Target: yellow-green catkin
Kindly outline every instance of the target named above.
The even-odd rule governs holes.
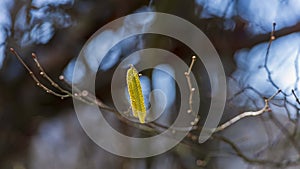
[[[146,111],[145,102],[144,104],[144,99],[140,82],[139,75],[138,71],[132,66],[134,65],[130,65],[130,67],[127,72],[127,82],[128,92],[130,97],[130,101],[131,107],[134,117],[140,118],[139,119],[140,123],[145,123]]]

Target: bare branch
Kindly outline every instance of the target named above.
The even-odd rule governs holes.
[[[187,72],[184,73],[187,80],[187,81],[189,88],[190,93],[189,94],[189,108],[188,113],[192,113],[193,112],[192,103],[193,105],[192,101],[193,95],[195,88],[192,87],[191,79],[190,76],[191,70],[193,66],[196,59],[195,55],[194,57],[193,55],[191,63]]]
[[[192,85],[190,75],[192,68],[196,60],[196,56],[192,56],[192,60],[190,65],[188,71],[184,73],[185,76],[188,84],[190,93],[189,94],[189,110],[187,110],[187,113],[191,113],[195,115],[195,117],[194,121],[191,122],[191,125],[196,125],[198,123],[199,119],[198,115],[193,110],[193,95],[195,91],[195,89]]]
[[[71,95],[73,94],[68,91],[62,88],[50,78],[44,70],[42,66],[41,66],[35,53],[32,53],[32,57],[36,65],[40,71],[40,75],[50,82],[51,85],[63,93],[66,93],[65,97],[70,97],[73,96]],[[64,97],[60,97],[63,99]],[[62,78],[61,75],[60,78]]]
[[[244,154],[242,150],[233,142],[227,138],[222,136],[218,136],[214,135],[213,138],[221,141],[227,144],[233,149],[237,156],[241,158],[245,161],[249,163],[254,164],[268,166],[276,167],[280,168],[284,168],[288,166],[295,166],[300,164],[300,158],[298,158],[295,160],[290,160],[276,161],[261,159],[261,160],[259,159],[251,158]]]
[[[143,125],[138,124],[134,123],[126,118],[125,118],[115,109],[106,105],[95,96],[89,92],[85,90],[81,90],[76,87],[77,86],[72,86],[72,88],[76,91],[74,94],[68,90],[65,90],[51,79],[44,70],[37,58],[36,54],[33,53],[32,56],[33,59],[40,72],[40,75],[48,81],[54,88],[58,89],[61,93],[55,92],[47,87],[42,83],[39,80],[33,72],[27,65],[17,52],[12,48],[10,48],[10,50],[17,58],[29,73],[32,78],[36,83],[37,86],[40,87],[48,93],[61,98],[71,97],[76,99],[84,103],[91,105],[99,106],[101,108],[110,112],[114,113],[119,120],[129,125],[130,126],[140,129],[143,131],[150,131],[155,133],[159,133],[159,132],[167,129],[168,127],[154,122]],[[69,83],[65,81],[64,75],[60,75],[58,79],[67,84],[69,84]]]
[[[295,98],[297,103],[300,105],[300,103],[299,99],[296,94],[294,90],[295,89],[292,89],[292,93]]]
[[[236,116],[223,124],[216,128],[217,129],[213,132],[216,132],[221,131],[235,123],[240,120],[246,117],[253,116],[257,116],[263,114],[265,112],[271,111],[270,110],[269,105],[269,101],[273,99],[275,96],[281,92],[281,90],[278,90],[275,94],[270,97],[266,99],[264,99],[265,102],[265,106],[261,109],[257,111],[253,111],[245,112],[241,114]]]
[[[269,55],[272,43],[275,39],[275,34],[274,36],[276,24],[274,21],[273,26],[273,27],[269,41],[267,49],[265,56],[265,60],[264,65],[265,70],[267,71],[268,77],[269,82],[278,90],[279,88],[273,80],[271,76],[272,73],[268,66]],[[287,95],[284,93],[283,93],[283,94]]]
[[[26,69],[29,73],[32,78],[36,83],[36,85],[46,91],[46,92],[62,98],[69,97],[71,96],[66,93],[59,93],[55,92],[47,87],[39,81],[37,77],[35,76],[33,72],[25,63],[18,53],[12,48],[10,48],[10,50],[17,58]]]

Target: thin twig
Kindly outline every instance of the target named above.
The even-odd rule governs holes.
[[[192,60],[190,65],[188,71],[184,73],[185,76],[188,84],[190,93],[189,94],[189,110],[188,108],[187,113],[191,113],[195,115],[196,116],[194,120],[194,121],[191,122],[191,125],[196,125],[198,123],[199,119],[198,115],[193,111],[193,95],[195,91],[195,88],[192,86],[190,74],[193,66],[196,60],[196,56],[192,56]]]
[[[294,90],[295,89],[292,89],[292,93],[295,98],[297,103],[300,105],[300,103],[299,99]]]
[[[188,113],[194,112],[193,111],[192,103],[193,95],[193,94],[195,90],[195,88],[193,88],[191,81],[190,75],[191,71],[192,68],[196,59],[195,55],[194,57],[193,55],[191,63],[187,72],[184,73],[185,77],[186,77],[189,88],[190,93],[189,94],[189,108]]]
[[[292,133],[293,137],[296,137],[298,130],[299,122],[300,118],[299,115],[300,117],[299,113],[299,109],[297,105],[296,109],[297,107],[296,118],[297,119],[293,120],[295,128],[294,126],[294,128],[293,135]],[[292,89],[292,93],[295,98],[297,103],[300,105],[300,103],[299,99],[294,90],[295,89]]]
[[[288,140],[289,140],[292,145],[296,150],[298,154],[299,158],[300,156],[300,145],[299,147],[298,143],[290,133],[286,127],[274,116],[273,115],[272,113],[269,113],[269,116],[273,123],[280,129],[281,133],[285,135]]]
[[[265,112],[271,111],[270,110],[269,105],[269,101],[273,99],[275,96],[281,92],[281,90],[278,90],[275,94],[270,97],[266,99],[264,99],[265,103],[265,106],[261,109],[257,111],[253,111],[245,112],[241,114],[236,116],[223,124],[216,128],[217,129],[213,132],[216,132],[221,131],[235,123],[240,120],[246,117],[251,116],[257,116],[263,114]]]
[[[243,152],[236,144],[225,137],[221,136],[216,136],[216,134],[213,138],[221,141],[229,145],[235,152],[237,156],[241,158],[245,161],[252,164],[262,165],[267,166],[271,166],[275,167],[282,168],[289,166],[295,166],[300,164],[300,158],[298,158],[295,160],[289,160],[277,161],[267,160],[261,159],[263,160],[258,159],[254,159],[249,157],[243,153]]]
[[[36,83],[36,85],[44,90],[48,93],[52,94],[58,97],[64,98],[67,97],[71,97],[68,94],[64,93],[59,93],[55,92],[47,87],[39,81],[37,77],[35,76],[33,72],[25,63],[18,53],[12,48],[10,48],[10,50],[17,58],[26,69],[29,73],[32,78]]]
[[[45,72],[42,66],[41,66],[35,53],[32,53],[32,57],[36,65],[40,71],[40,75],[50,82],[51,85],[63,93],[66,93],[65,97],[70,97],[72,94],[68,91],[62,88],[50,78],[46,72],[46,70]],[[63,96],[62,99],[64,98]]]
[[[273,27],[269,41],[267,49],[265,56],[265,60],[264,65],[265,70],[267,71],[268,77],[269,82],[277,89],[279,89],[278,85],[276,85],[271,76],[271,73],[272,75],[270,68],[269,70],[268,63],[269,55],[272,43],[275,39],[275,34],[274,36],[275,32],[276,24],[274,21],[273,26]]]

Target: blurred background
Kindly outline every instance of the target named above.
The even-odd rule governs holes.
[[[210,168],[215,169],[240,168],[298,168],[300,151],[299,134],[299,107],[297,98],[300,94],[298,89],[300,77],[299,73],[300,21],[300,2],[296,0],[185,0],[149,0],[1,0],[0,7],[0,169],[61,169],[132,168],[147,169],[166,168],[183,169]],[[143,159],[133,159],[116,156],[100,148],[88,137],[79,124],[71,99],[61,99],[47,93],[37,86],[17,59],[10,52],[8,48],[12,47],[19,52],[27,64],[38,74],[37,69],[31,57],[32,51],[37,54],[41,64],[54,81],[59,82],[58,77],[62,74],[71,82],[75,60],[86,41],[102,26],[120,17],[130,14],[145,11],[154,11],[172,14],[184,18],[195,25],[204,32],[213,44],[220,56],[227,78],[227,103],[221,122],[222,123],[246,111],[257,111],[264,107],[264,98],[273,95],[279,89],[283,90],[270,103],[271,112],[267,112],[260,116],[246,118],[218,133],[204,144],[200,144],[188,138],[168,152],[157,156]],[[119,62],[135,51],[151,47],[165,49],[174,53],[189,65],[193,51],[183,43],[169,37],[147,34],[127,39],[117,45],[107,54],[99,67],[93,68],[98,70],[96,85],[96,94],[104,103],[113,106],[110,88],[112,76]],[[147,100],[150,89],[158,88],[166,92],[168,99],[164,116],[169,121],[176,118],[179,93],[173,79],[162,72],[154,70],[144,70],[142,81],[147,108],[151,105]],[[199,125],[203,125],[210,102],[211,94],[207,73],[201,61],[197,61],[193,69],[201,95],[201,106],[198,114],[201,118]],[[127,133],[138,132],[120,121],[112,114],[106,118],[111,118],[114,127]],[[105,42],[110,43],[118,34],[109,31],[101,36]],[[270,46],[269,42],[274,23],[276,22],[275,39]],[[151,17],[136,21],[146,26]],[[96,44],[100,50],[106,48],[105,44]],[[166,69],[174,72],[175,68],[162,65]],[[131,21],[124,22],[125,28]],[[84,74],[75,79],[80,81]]]

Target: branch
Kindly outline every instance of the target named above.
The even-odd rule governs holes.
[[[237,156],[241,158],[245,161],[252,164],[262,165],[266,166],[266,165],[278,168],[284,168],[288,166],[295,166],[300,164],[300,160],[299,156],[298,158],[294,160],[290,160],[276,161],[261,159],[263,160],[248,157],[248,156],[244,154],[242,150],[233,142],[228,139],[228,138],[221,136],[213,136],[213,138],[221,141],[227,144],[233,149]]]
[[[185,75],[189,88],[189,103],[188,101],[189,105],[189,110],[188,108],[187,113],[189,113],[190,115],[190,113],[194,114],[195,118],[191,123],[192,126],[196,125],[198,123],[199,119],[198,115],[193,110],[193,95],[195,91],[195,89],[192,85],[190,75],[192,68],[196,60],[196,56],[192,56],[192,60],[189,67],[188,71],[183,74]]]
[[[17,52],[12,48],[10,48],[10,50],[17,58],[26,69],[32,78],[36,83],[36,85],[46,91],[46,92],[58,97],[61,97],[62,99],[66,97],[72,97],[66,93],[62,91],[64,93],[59,93],[55,92],[47,87],[38,80],[38,79],[33,72],[25,63]],[[40,74],[48,77],[43,70],[42,72],[41,70]],[[34,59],[35,60],[36,60],[35,55],[32,55]],[[57,84],[55,83],[50,83],[55,86],[54,84]]]
[[[59,76],[59,80],[71,87],[76,91],[74,94],[68,90],[67,90],[63,88],[52,80],[45,71],[43,67],[41,65],[38,60],[38,57],[33,52],[32,57],[36,65],[40,72],[39,75],[46,79],[51,85],[52,86],[60,92],[56,92],[47,87],[42,83],[41,83],[37,77],[33,72],[27,65],[18,53],[12,48],[10,48],[10,50],[17,58],[26,69],[29,73],[32,78],[36,83],[37,86],[41,88],[48,93],[61,98],[62,99],[69,97],[71,97],[78,100],[90,105],[93,105],[98,106],[103,109],[108,111],[114,113],[119,120],[131,126],[141,130],[144,131],[152,132],[157,134],[169,128],[167,127],[169,126],[165,126],[156,122],[152,122],[141,125],[141,124],[134,123],[126,118],[125,118],[115,109],[105,104],[95,96],[90,93],[90,92],[76,88],[76,86],[70,86],[68,82],[66,82],[64,76],[62,75]],[[182,128],[184,129],[179,128],[173,129],[175,131],[171,133],[186,131],[191,129],[190,128],[190,127]],[[192,140],[198,136],[194,135],[190,135],[186,138],[190,138]],[[194,61],[192,61],[192,63],[188,71],[190,74]],[[195,123],[199,120],[196,116],[194,123]],[[191,81],[190,83],[189,81],[190,85],[191,87]],[[195,89],[191,89],[191,91],[193,90]],[[195,59],[194,57],[193,60]],[[188,77],[189,79],[189,74]],[[191,98],[192,100],[192,95]]]
[[[270,97],[266,99],[264,99],[265,103],[265,106],[261,109],[257,111],[253,111],[245,112],[241,114],[236,116],[223,124],[216,128],[217,129],[213,132],[218,132],[223,130],[228,127],[240,120],[246,117],[253,116],[258,116],[264,113],[265,112],[271,111],[270,110],[269,105],[269,101],[271,100],[282,91],[280,90],[278,90],[275,94]]]

